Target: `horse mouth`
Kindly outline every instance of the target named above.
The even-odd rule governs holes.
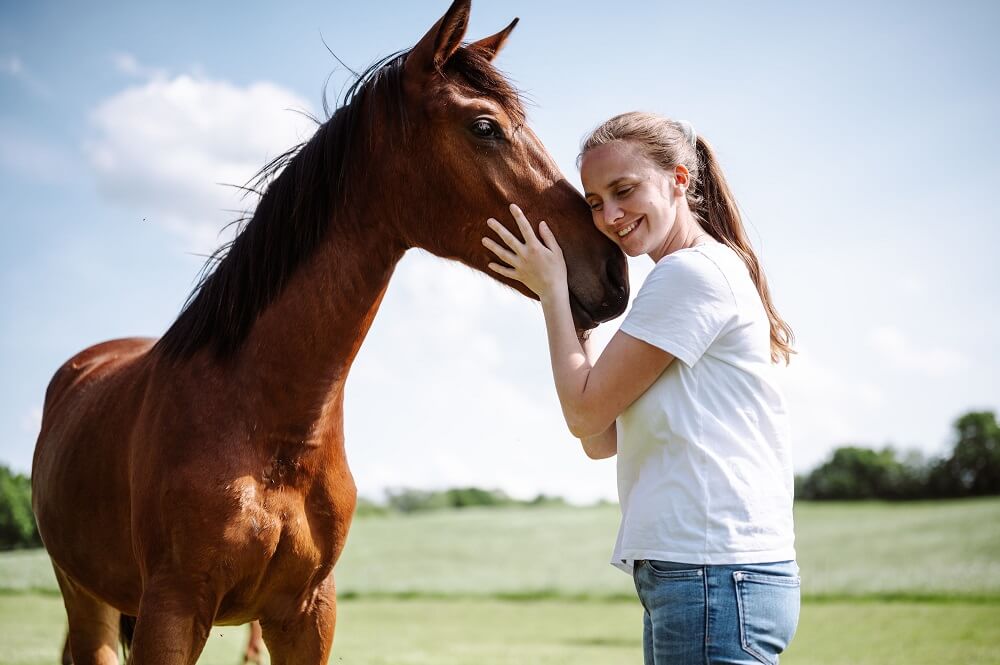
[[[583,305],[573,292],[570,290],[569,294],[571,309],[576,327],[580,330],[589,330],[597,327],[598,323],[595,318]]]

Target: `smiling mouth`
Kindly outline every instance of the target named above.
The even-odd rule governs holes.
[[[624,238],[632,232],[637,228],[644,218],[641,217],[635,221],[627,226],[621,229],[617,233],[618,238]]]

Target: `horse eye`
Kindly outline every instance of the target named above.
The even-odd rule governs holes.
[[[472,123],[471,130],[477,137],[484,138],[500,138],[501,136],[499,129],[495,123],[489,119],[481,118]]]

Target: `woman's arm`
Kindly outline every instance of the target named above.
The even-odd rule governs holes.
[[[570,309],[567,289],[554,289],[550,297],[542,297],[542,304],[546,323],[553,374],[564,417],[572,434],[581,439],[600,436],[613,425],[616,418],[652,385],[673,359],[672,355],[654,346],[618,331],[595,362],[591,363],[577,338]]]
[[[595,436],[582,438],[581,441],[584,451],[590,459],[603,459],[617,455],[617,441],[616,426],[613,422],[605,431]]]
[[[570,306],[565,264],[560,247],[545,222],[539,224],[540,241],[535,235],[528,221],[516,205],[511,205],[511,211],[524,239],[523,243],[495,220],[488,220],[489,225],[505,242],[507,249],[486,237],[482,242],[508,265],[490,264],[492,270],[523,283],[538,295],[544,312],[554,379],[565,419],[573,435],[581,439],[604,436],[616,418],[656,380],[674,358],[670,353],[618,331],[596,363],[591,363],[577,336]]]

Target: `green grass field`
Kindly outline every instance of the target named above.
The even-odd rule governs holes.
[[[341,600],[333,663],[384,664],[641,663],[640,640],[641,614],[630,579],[606,564],[617,525],[617,507],[594,508],[484,509],[358,519],[352,529],[345,554],[336,570]],[[1000,663],[1000,499],[909,504],[799,504],[796,509],[799,561],[802,570],[804,604],[798,633],[782,663],[832,665]],[[45,553],[36,551],[0,554],[0,663],[55,663],[66,620]],[[236,664],[245,635],[244,628],[215,629],[200,663]]]

